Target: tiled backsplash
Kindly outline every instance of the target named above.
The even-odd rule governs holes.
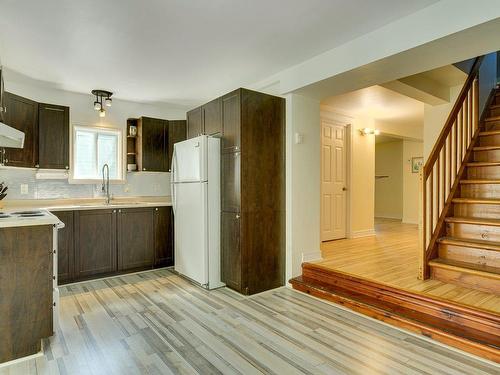
[[[51,199],[74,198],[93,198],[101,196],[101,185],[69,184],[67,180],[49,180],[35,179],[36,171],[31,169],[9,168],[4,168],[0,167],[0,182],[4,181],[8,187],[6,200],[33,199]],[[139,196],[166,196],[170,195],[170,173],[140,172],[135,173],[127,173],[126,180],[126,184],[110,185],[110,190],[114,197]],[[28,190],[26,194],[21,194],[21,184],[27,185]]]

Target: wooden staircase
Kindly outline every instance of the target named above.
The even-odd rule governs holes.
[[[428,261],[431,277],[446,282],[456,283],[469,287],[493,293],[500,294],[500,91],[498,87],[492,96],[491,104],[482,123],[482,127],[470,145],[472,152],[466,162],[448,212],[444,219],[444,235],[438,238],[436,242],[437,250],[437,257]]]

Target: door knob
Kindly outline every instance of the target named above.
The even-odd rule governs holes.
[[[342,190],[345,191],[348,189],[345,187],[343,187]]]

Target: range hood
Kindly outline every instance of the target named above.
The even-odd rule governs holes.
[[[0,121],[0,147],[19,148],[23,148],[24,144],[25,134],[22,132],[5,124]]]

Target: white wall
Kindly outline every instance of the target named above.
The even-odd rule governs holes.
[[[108,109],[105,118],[100,118],[93,108],[94,97],[90,94],[82,94],[65,91],[46,86],[38,81],[31,80],[14,72],[7,70],[4,77],[6,91],[40,102],[70,106],[70,124],[74,125],[95,126],[121,129],[125,133],[127,119],[147,116],[168,119],[185,119],[186,113],[185,108],[163,104],[149,104],[132,102],[114,99],[112,107]],[[70,184],[63,180],[35,180],[35,170],[23,169],[1,168],[0,173],[0,179],[6,181],[9,187],[9,193],[6,199],[65,198],[92,197],[100,194],[93,185]],[[112,186],[111,191],[116,196],[139,195],[170,195],[169,173],[140,173],[126,173],[126,184]],[[28,194],[20,195],[20,183],[28,184]],[[126,138],[123,136],[123,149],[126,150]],[[127,162],[124,154],[124,164]]]
[[[375,174],[381,176],[388,176],[375,180],[375,217],[397,219],[401,220],[403,216],[403,140],[390,141],[392,142],[377,143],[375,146]]]
[[[286,213],[286,274],[287,280],[301,274],[301,266],[303,259],[320,258],[320,252],[320,106],[319,101],[294,94],[288,94],[286,98]],[[295,143],[295,133],[303,135],[303,141],[300,145]]]
[[[419,224],[419,195],[420,193],[419,188],[419,173],[412,173],[411,168],[411,157],[421,157],[423,154],[423,142],[419,142],[404,140],[403,143],[403,217],[402,219],[403,223],[414,224]]]
[[[427,104],[424,105],[424,125],[423,150],[424,162],[431,152],[444,125],[462,88],[463,84],[461,84],[450,88],[450,102],[445,104],[434,106]]]

